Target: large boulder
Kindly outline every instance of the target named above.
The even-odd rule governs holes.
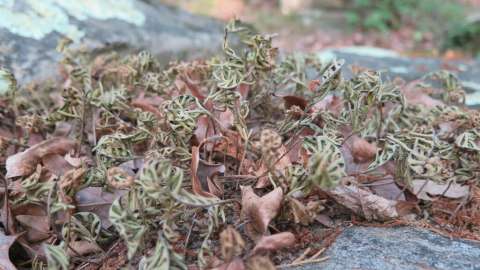
[[[408,81],[418,79],[431,72],[438,71],[444,69],[448,70],[456,74],[462,83],[467,93],[466,103],[470,106],[475,107],[480,106],[480,78],[478,75],[480,72],[480,63],[478,60],[462,61],[447,61],[435,58],[405,57],[393,51],[378,48],[366,47],[347,47],[349,48],[336,49],[319,52],[318,56],[325,61],[331,60],[332,58],[345,59],[346,65],[356,65],[376,70],[381,70],[386,71],[385,76],[392,79],[398,76]],[[344,74],[349,77],[349,69],[343,69]]]
[[[480,243],[461,240],[453,240],[426,230],[409,227],[387,228],[361,227],[352,227],[346,229],[336,240],[324,255],[329,257],[325,262],[314,264],[305,264],[301,266],[288,268],[291,270],[307,270],[322,269],[326,270],[345,269],[380,270],[401,269],[435,269],[439,270],[456,269],[479,269]]]
[[[161,4],[137,0],[90,0],[74,1],[52,0],[0,0],[0,65],[5,66],[13,71],[20,83],[24,83],[49,78],[56,73],[57,63],[61,56],[55,49],[58,42],[63,37],[67,37],[75,41],[74,46],[93,52],[104,51],[112,48],[119,52],[133,52],[146,49],[165,62],[173,58],[180,59],[200,57],[217,50],[221,47],[223,32],[223,24],[210,18],[193,15]]]

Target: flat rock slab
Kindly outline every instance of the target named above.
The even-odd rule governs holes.
[[[480,243],[461,240],[452,240],[426,230],[409,227],[385,228],[363,227],[351,227],[342,232],[333,245],[326,251],[325,256],[330,256],[327,261],[316,264],[309,264],[288,269],[293,270],[311,270],[315,269],[334,270],[353,269],[370,270],[433,269],[438,270],[457,269],[480,269]]]
[[[462,61],[445,61],[441,59],[431,58],[416,58],[402,56],[393,51],[379,48],[367,47],[347,47],[349,48],[336,49],[319,52],[318,56],[326,61],[334,58],[339,59],[345,59],[347,65],[356,65],[376,70],[381,70],[386,71],[386,77],[392,79],[398,76],[407,81],[410,81],[421,78],[428,73],[445,69],[457,75],[467,92],[466,105],[471,106],[480,107],[480,61],[476,60]],[[347,68],[342,71],[347,77],[352,74]]]
[[[88,52],[115,51],[120,53],[147,50],[160,59],[164,63],[171,59],[180,59],[200,57],[217,51],[221,48],[223,37],[223,24],[210,18],[198,16],[157,3],[153,4],[147,1],[135,0],[74,0],[70,1],[60,0],[0,0],[0,66],[5,66],[13,71],[20,83],[24,83],[49,78],[57,73],[57,63],[62,56],[55,50],[59,40],[66,36],[74,41],[74,47],[80,47]]]

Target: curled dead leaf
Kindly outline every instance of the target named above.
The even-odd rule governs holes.
[[[7,158],[6,164],[6,168],[7,172],[6,177],[9,178],[28,175],[33,172],[36,166],[41,160],[45,156],[53,154],[65,155],[68,152],[75,147],[76,143],[72,140],[68,138],[61,137],[59,138],[53,138],[46,140],[31,147],[24,151],[11,156]]]
[[[277,215],[280,209],[283,198],[283,190],[279,187],[276,188],[262,197],[257,196],[254,192],[251,186],[241,186],[242,198],[242,210],[241,214],[244,219],[248,220],[246,227],[248,234],[252,239],[256,239],[265,233],[271,220]]]
[[[288,232],[279,233],[272,235],[266,236],[262,236],[252,251],[252,254],[264,253],[267,252],[274,251],[292,246],[296,241],[295,237],[292,233]]]
[[[192,191],[196,194],[201,196],[210,197],[216,196],[220,198],[223,194],[223,187],[214,181],[214,176],[225,172],[225,165],[221,164],[210,164],[200,160],[199,153],[199,149],[197,146],[193,146],[192,149],[191,174],[192,174]]]
[[[193,145],[197,146],[205,140],[205,139],[215,135],[214,128],[209,118],[209,116],[205,115],[200,115],[197,120],[196,127],[192,141]],[[205,148],[206,146],[207,150],[211,150],[212,146],[212,144],[210,143],[206,143]]]
[[[376,146],[370,143],[364,139],[357,136],[351,136],[354,137],[352,142],[351,149],[353,157],[356,162],[364,162],[372,160],[376,156],[378,149]]]
[[[133,185],[134,181],[134,176],[129,174],[128,172],[120,167],[112,167],[107,170],[107,184],[111,187],[118,189],[126,189],[130,188]]]

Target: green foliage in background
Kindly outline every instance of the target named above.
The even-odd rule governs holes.
[[[438,30],[444,30],[459,19],[463,18],[464,12],[464,7],[455,1],[443,0],[404,0],[400,1],[396,0],[350,0],[350,11],[347,12],[347,20],[351,25],[369,30],[387,31],[392,29],[396,29],[407,23],[413,23],[420,31],[430,31],[435,32]]]
[[[458,49],[462,49],[470,52],[478,56],[480,55],[480,19],[477,18],[470,21],[454,27],[451,27],[447,33],[445,40],[444,39],[443,49],[452,48]]]

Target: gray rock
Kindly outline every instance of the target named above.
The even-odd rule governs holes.
[[[428,73],[444,69],[448,69],[458,76],[467,92],[466,104],[470,106],[480,106],[480,75],[480,63],[478,60],[464,61],[444,61],[440,59],[430,58],[412,58],[402,56],[392,51],[378,48],[366,47],[351,47],[347,48],[322,51],[317,55],[324,60],[329,60],[333,58],[341,59],[345,59],[347,66],[352,64],[377,70],[382,70],[387,71],[386,77],[392,79],[398,76],[408,81],[411,81],[420,78]],[[343,72],[348,78],[349,74],[349,69],[344,69]]]
[[[102,51],[113,47],[118,52],[131,52],[146,49],[165,62],[173,58],[192,58],[202,56],[217,50],[221,47],[223,35],[223,24],[209,18],[194,15],[160,4],[152,4],[147,1],[133,0],[101,0],[79,1],[47,0],[0,0],[0,64],[12,70],[21,83],[48,78],[57,73],[57,63],[61,56],[55,49],[58,41],[65,36],[75,41],[77,47],[94,52]]]
[[[326,251],[325,255],[330,257],[325,262],[289,268],[291,270],[311,270],[316,269],[331,270],[356,269],[369,270],[434,269],[439,270],[446,269],[480,269],[480,243],[461,240],[452,240],[426,230],[409,227],[387,228],[359,227],[352,227],[347,229],[338,237],[333,245]]]

